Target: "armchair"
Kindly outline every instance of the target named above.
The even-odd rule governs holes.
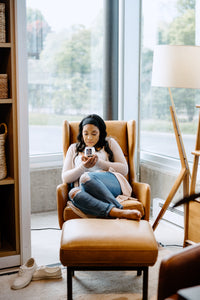
[[[135,173],[134,156],[136,140],[136,122],[133,120],[127,122],[125,121],[106,121],[107,132],[107,136],[114,137],[121,147],[124,154],[128,163],[129,169],[129,173],[127,176],[127,178],[132,187],[133,191],[133,197],[137,198],[143,204],[145,212],[143,219],[149,221],[150,209],[150,188],[148,184],[137,182],[135,179]],[[80,218],[71,208],[69,204],[68,193],[68,185],[64,183],[57,186],[57,201],[58,219],[60,228],[62,228],[63,223],[68,220],[76,218]],[[63,128],[63,154],[64,160],[70,144],[75,143],[77,140],[79,122],[72,122],[64,121]],[[131,208],[130,204],[124,204],[124,208],[127,205]]]
[[[177,253],[171,255],[163,259],[160,266],[158,286],[158,300],[177,300],[184,299],[177,294],[178,290],[200,285],[200,275],[199,277],[200,269],[200,243],[195,245],[189,246],[183,249]]]

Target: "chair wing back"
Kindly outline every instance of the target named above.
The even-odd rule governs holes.
[[[132,120],[127,122],[125,121],[105,121],[106,125],[107,135],[107,137],[113,137],[119,144],[124,154],[129,166],[129,174],[126,179],[134,179],[135,177],[134,157],[136,138],[136,121]],[[68,149],[70,145],[71,144],[77,142],[77,138],[79,127],[79,122],[72,122],[64,121],[63,136],[63,154],[65,159],[65,157]]]

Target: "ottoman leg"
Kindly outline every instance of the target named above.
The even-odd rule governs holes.
[[[69,267],[67,267],[67,300],[72,300],[72,281],[73,271],[74,273],[73,269],[72,269]]]
[[[143,271],[143,300],[148,300],[148,267],[145,267]]]

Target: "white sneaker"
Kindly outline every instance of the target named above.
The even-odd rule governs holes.
[[[14,281],[11,287],[13,289],[20,289],[28,285],[30,282],[32,278],[33,274],[35,271],[37,267],[36,263],[35,262],[34,258],[30,258],[25,264],[20,267],[19,271],[18,276]]]
[[[37,268],[32,277],[32,280],[50,279],[57,279],[62,277],[62,275],[61,268],[59,266],[55,267],[50,267],[42,266]]]

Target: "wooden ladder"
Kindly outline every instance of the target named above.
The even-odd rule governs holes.
[[[198,166],[199,159],[200,153],[200,110],[199,112],[199,119],[197,131],[196,142],[195,150],[193,151],[192,152],[192,153],[194,156],[193,166],[191,179],[190,190],[190,194],[196,193],[195,192],[196,182]],[[197,108],[200,108],[200,105],[196,105]]]
[[[196,229],[194,229],[200,226],[200,214],[198,202],[199,204],[199,198],[195,200],[196,204],[194,203],[189,203],[185,205],[185,235],[184,242],[185,246],[188,245],[195,244],[194,240],[196,240],[196,235],[198,241],[200,232],[199,231],[195,233]],[[191,152],[194,156],[193,162],[193,166],[191,178],[190,189],[190,195],[195,193],[196,184],[198,167],[199,160],[200,154],[200,109],[199,111],[199,118],[197,130],[196,141],[195,150]],[[196,105],[196,108],[200,108],[200,105]],[[194,210],[196,211],[194,217]]]

